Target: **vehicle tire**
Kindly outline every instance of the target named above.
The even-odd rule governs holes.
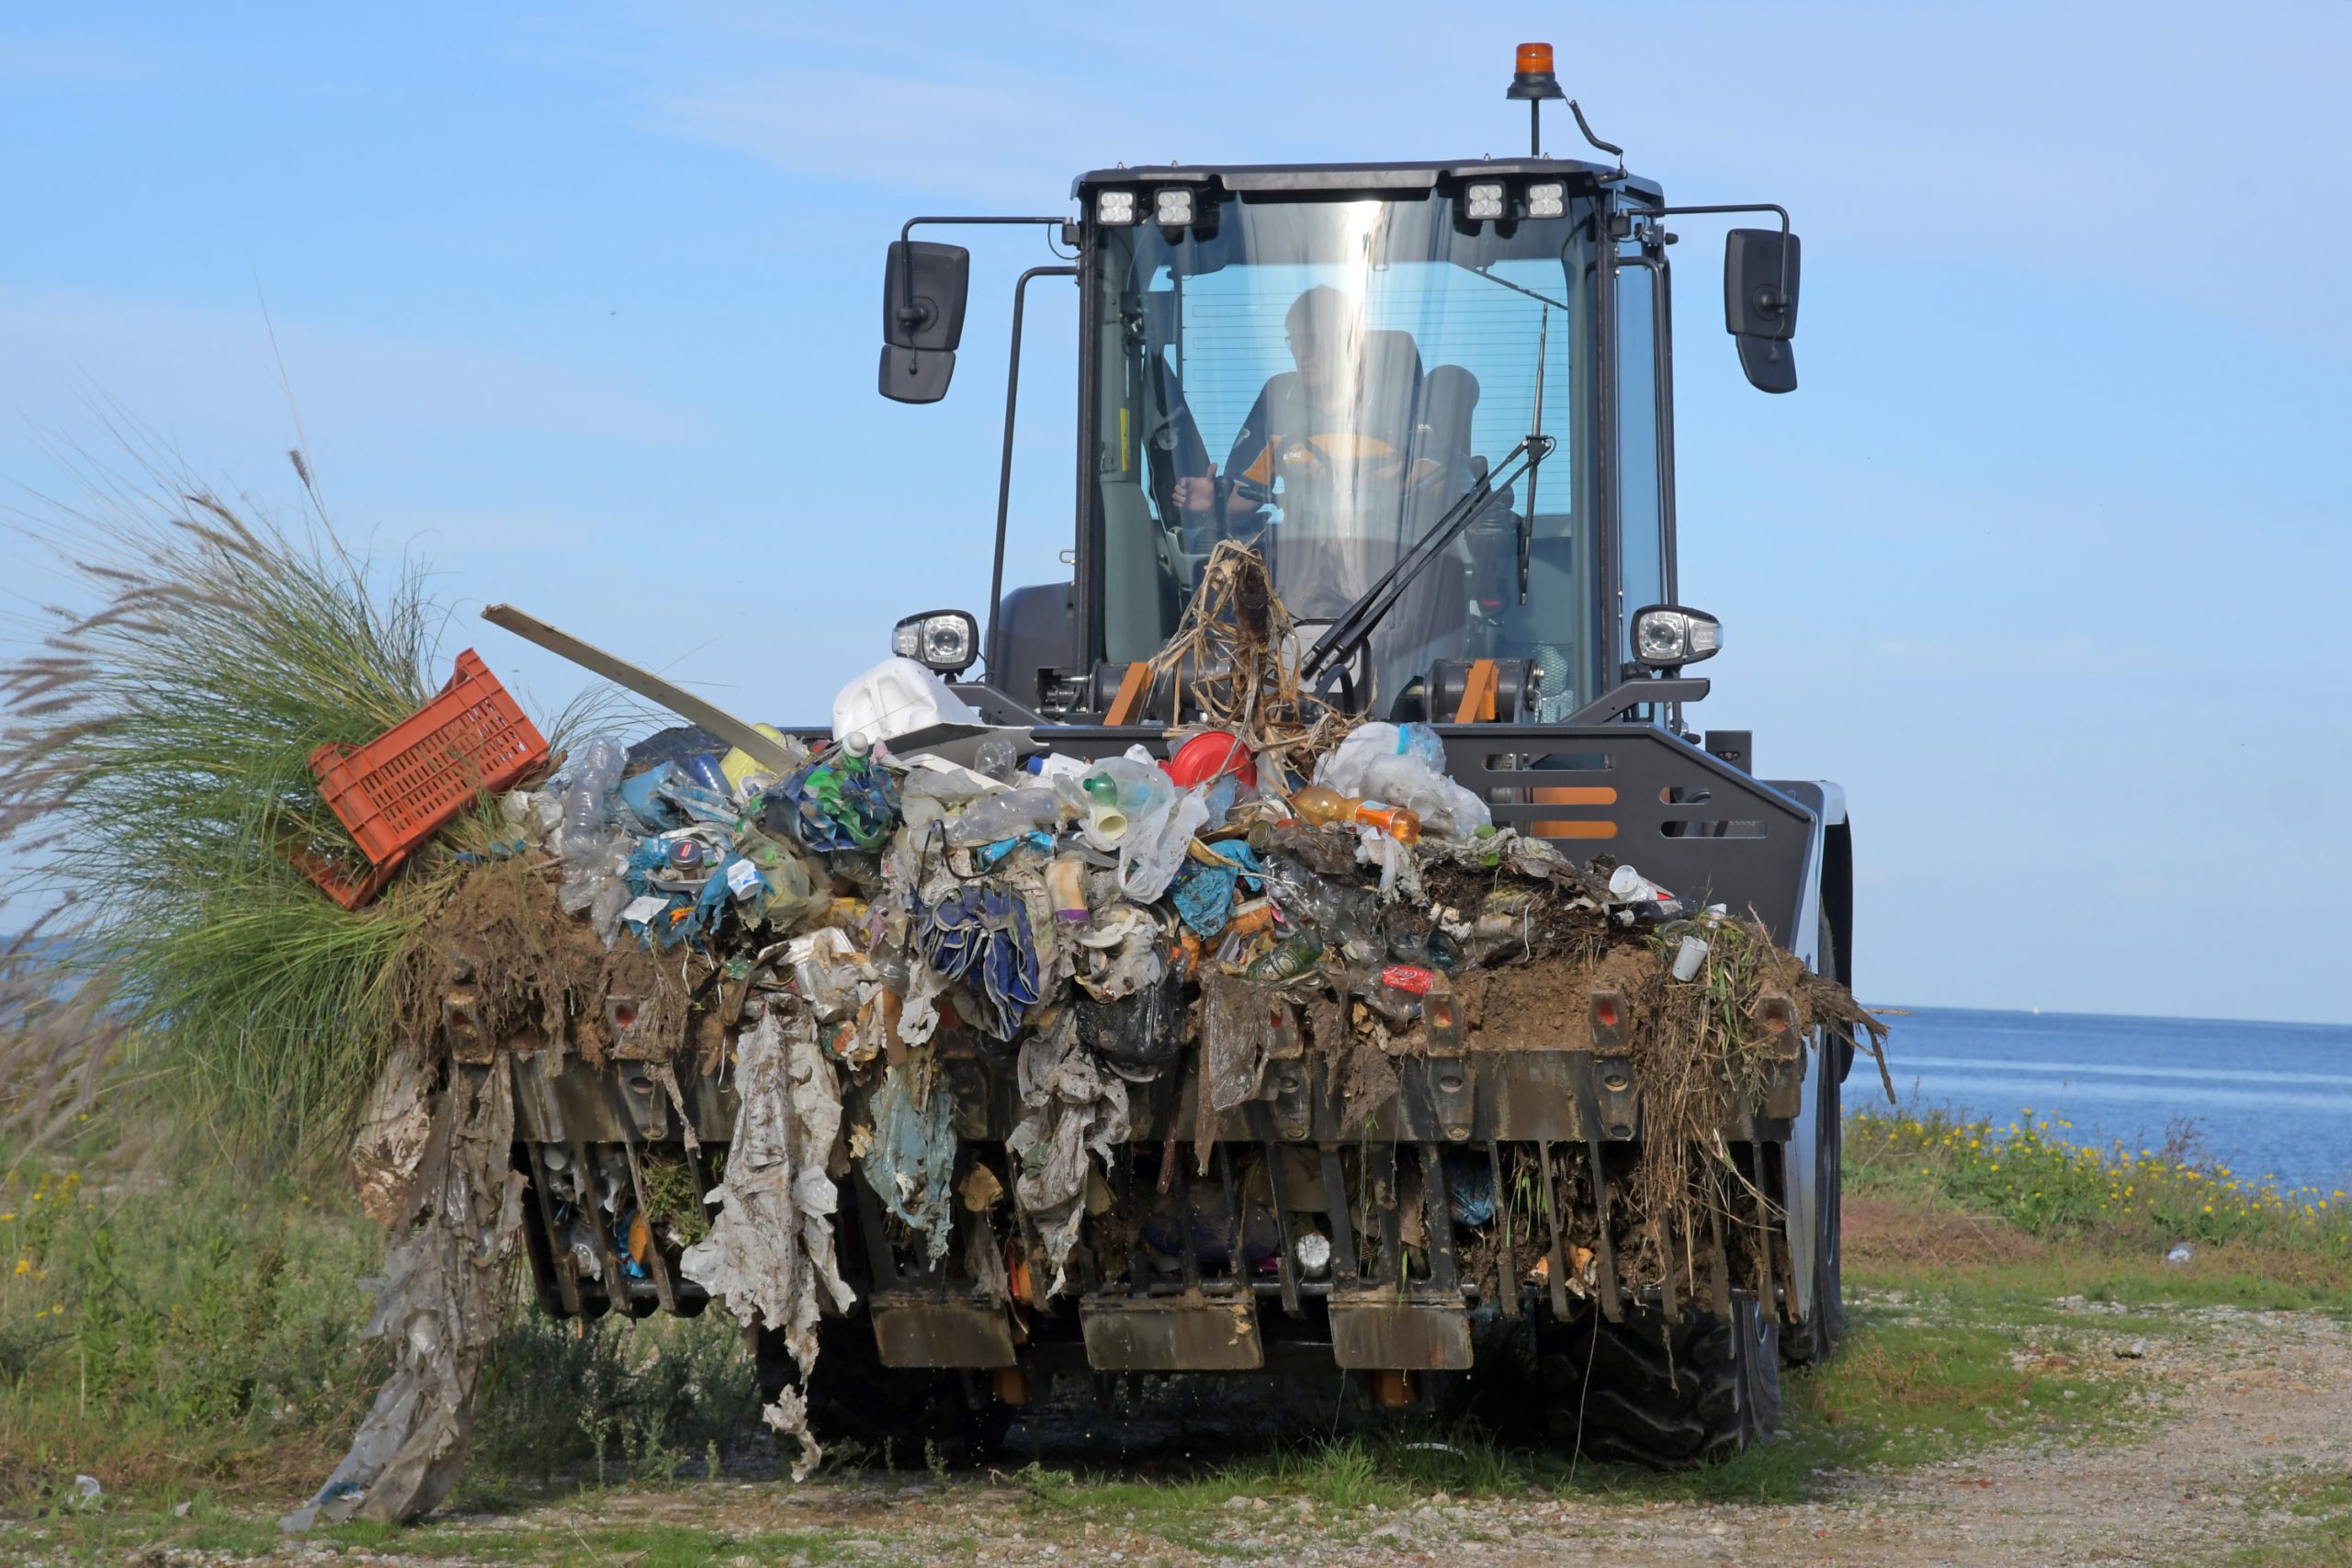
[[[1655,1308],[1631,1309],[1621,1324],[1611,1324],[1596,1312],[1569,1324],[1550,1325],[1544,1333],[1540,1367],[1549,1433],[1555,1442],[1593,1457],[1668,1468],[1729,1457],[1779,1435],[1781,1409],[1779,1324],[1749,1296],[1736,1295],[1730,1321],[1686,1306],[1670,1319]]]
[[[821,1444],[854,1443],[870,1451],[870,1461],[910,1469],[928,1463],[932,1453],[951,1468],[978,1464],[1001,1446],[1011,1419],[1011,1410],[989,1395],[974,1392],[966,1373],[946,1370],[888,1368],[881,1363],[869,1317],[862,1309],[851,1317],[823,1320],[819,1328],[820,1352],[808,1386],[810,1428]],[[763,1328],[757,1338],[756,1367],[762,1400],[771,1403],[779,1392],[798,1382],[798,1371],[778,1334]]]

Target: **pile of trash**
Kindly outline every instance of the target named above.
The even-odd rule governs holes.
[[[823,1318],[857,1304],[836,1256],[835,1214],[847,1183],[863,1182],[910,1257],[958,1265],[978,1292],[1031,1312],[1067,1293],[1091,1217],[1153,1244],[1146,1216],[1110,1213],[1118,1151],[1148,1105],[1167,1172],[1185,1144],[1203,1173],[1285,1048],[1319,1056],[1349,1135],[1368,1138],[1400,1090],[1399,1060],[1430,1052],[1436,1021],[1457,1050],[1558,1049],[1600,985],[1620,998],[1646,1125],[1621,1213],[1616,1277],[1636,1292],[1688,1266],[1695,1239],[1749,1185],[1720,1135],[1816,1024],[1880,1029],[1836,983],[1809,974],[1755,918],[1679,896],[1605,857],[1583,863],[1493,820],[1486,801],[1447,776],[1442,739],[1425,724],[1353,723],[1304,695],[1279,654],[1288,620],[1247,552],[1222,562],[1231,624],[1191,626],[1223,682],[1194,693],[1202,719],[1112,756],[1056,751],[1030,729],[990,728],[921,663],[888,660],[842,691],[830,735],[671,728],[630,745],[594,738],[499,798],[489,852],[471,852],[397,976],[392,1049],[365,1111],[354,1159],[364,1204],[395,1236],[375,1326],[401,1347],[398,1367],[336,1477],[292,1520],[415,1517],[454,1484],[471,1419],[472,1386],[519,1234],[525,1180],[505,1153],[516,1120],[506,1059],[537,1055],[543,1074],[626,1063],[668,1098],[684,1148],[540,1151],[548,1201],[571,1228],[549,1239],[591,1278],[669,1269],[783,1344],[802,1374],[763,1414],[800,1445],[796,1476],[818,1463],[805,1394]],[[1002,1156],[961,1160],[956,1072],[979,1057],[1019,1098]],[[686,1091],[707,1081],[732,1088],[734,1122],[724,1149],[705,1154]],[[1492,1218],[1499,1193],[1461,1195]]]
[[[372,1212],[390,1224],[455,1224],[477,1255],[513,1245],[484,1223],[515,1177],[485,1165],[473,1210],[417,1200],[413,1175],[430,1149],[435,1051],[451,1046],[441,998],[462,987],[471,1036],[501,1049],[648,1064],[695,1139],[679,1077],[717,1072],[733,1083],[740,1108],[707,1231],[682,1247],[681,1272],[749,1323],[780,1329],[805,1375],[814,1365],[820,1315],[854,1304],[833,1256],[836,1180],[853,1169],[935,1262],[956,1245],[972,1277],[1043,1302],[1069,1289],[1070,1256],[1145,1085],[1187,1083],[1203,1171],[1224,1116],[1261,1093],[1277,1011],[1296,1017],[1359,1127],[1396,1091],[1396,1058],[1427,1048],[1420,1020],[1435,997],[1455,998],[1474,1033],[1494,1010],[1493,1045],[1558,1043],[1557,1031],[1524,1028],[1531,1007],[1573,1020],[1592,980],[1606,971],[1633,1002],[1636,1035],[1707,1040],[1715,1058],[1693,1126],[1719,1120],[1793,1035],[1723,1036],[1724,983],[1796,997],[1813,1021],[1869,1021],[1838,987],[1809,976],[1753,922],[1668,893],[1627,865],[1571,863],[1547,842],[1494,826],[1485,802],[1444,775],[1442,740],[1428,726],[1366,723],[1349,729],[1300,776],[1276,768],[1226,728],[1170,735],[1165,762],[1140,747],[1097,760],[1043,750],[1023,731],[981,733],[966,763],[905,741],[976,717],[923,666],[895,659],[859,678],[837,703],[836,739],[808,743],[769,732],[793,766],[776,772],[695,730],[667,731],[630,750],[604,739],[582,746],[543,787],[503,796],[511,854],[479,865],[449,899],[404,985],[401,1044],[369,1109],[357,1165]],[[957,1190],[955,1106],[936,1046],[960,1031],[1011,1066],[1023,1111],[1007,1146],[1009,1182],[978,1166]],[[803,1474],[818,1457],[799,1393],[786,1389],[767,1419],[801,1440]],[[989,1212],[1009,1201],[1023,1222],[999,1233]]]

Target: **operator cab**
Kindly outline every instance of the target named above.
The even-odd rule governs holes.
[[[1614,165],[1541,156],[1399,164],[1110,167],[1074,181],[1078,219],[997,220],[1056,224],[1078,251],[1073,275],[1081,298],[1078,519],[1073,582],[1007,595],[986,639],[987,687],[1020,709],[1054,716],[1104,713],[1122,673],[1169,643],[1217,544],[1238,540],[1260,550],[1306,647],[1320,649],[1317,687],[1352,710],[1399,719],[1453,716],[1447,672],[1486,660],[1511,672],[1504,717],[1555,724],[1585,711],[1633,674],[1685,663],[1637,631],[1636,612],[1676,605],[1668,214],[1757,209],[1668,209],[1659,187]],[[881,380],[886,396],[927,402],[945,392],[961,319],[964,251],[902,239],[891,254]],[[1781,231],[1734,231],[1726,259],[1726,318],[1752,381],[1770,391],[1791,389],[1796,244]],[[1512,97],[1558,98],[1544,46],[1524,46]]]
[[[1583,429],[1596,340],[1597,167],[1549,162],[1419,168],[1182,169],[1091,173],[1077,181],[1089,259],[1093,503],[1086,544],[1099,585],[1102,658],[1113,665],[1150,657],[1174,630],[1213,545],[1231,537],[1261,548],[1282,597],[1309,638],[1338,620],[1464,498],[1477,497],[1467,525],[1417,574],[1341,677],[1383,716],[1416,700],[1433,660],[1530,660],[1544,672],[1544,701],[1563,710],[1593,683],[1598,652],[1584,602],[1598,568],[1591,462]],[[1492,485],[1531,435],[1555,443],[1515,484]]]

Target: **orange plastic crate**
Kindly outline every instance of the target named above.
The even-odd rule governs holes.
[[[333,744],[317,749],[309,759],[322,795],[369,860],[380,869],[394,863],[447,823],[481,792],[504,790],[548,759],[548,744],[470,649],[458,655],[454,678],[425,707],[368,745],[354,750]]]

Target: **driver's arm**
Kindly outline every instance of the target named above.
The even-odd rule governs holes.
[[[1271,484],[1272,468],[1272,442],[1268,428],[1268,396],[1262,389],[1237,435],[1223,472],[1231,478],[1220,482],[1218,469],[1213,465],[1207,477],[1190,477],[1177,480],[1174,495],[1179,507],[1187,513],[1204,513],[1216,508],[1219,489],[1226,491],[1222,509],[1227,517],[1244,517],[1259,510],[1263,502],[1246,498],[1230,480],[1248,480],[1262,488]]]

